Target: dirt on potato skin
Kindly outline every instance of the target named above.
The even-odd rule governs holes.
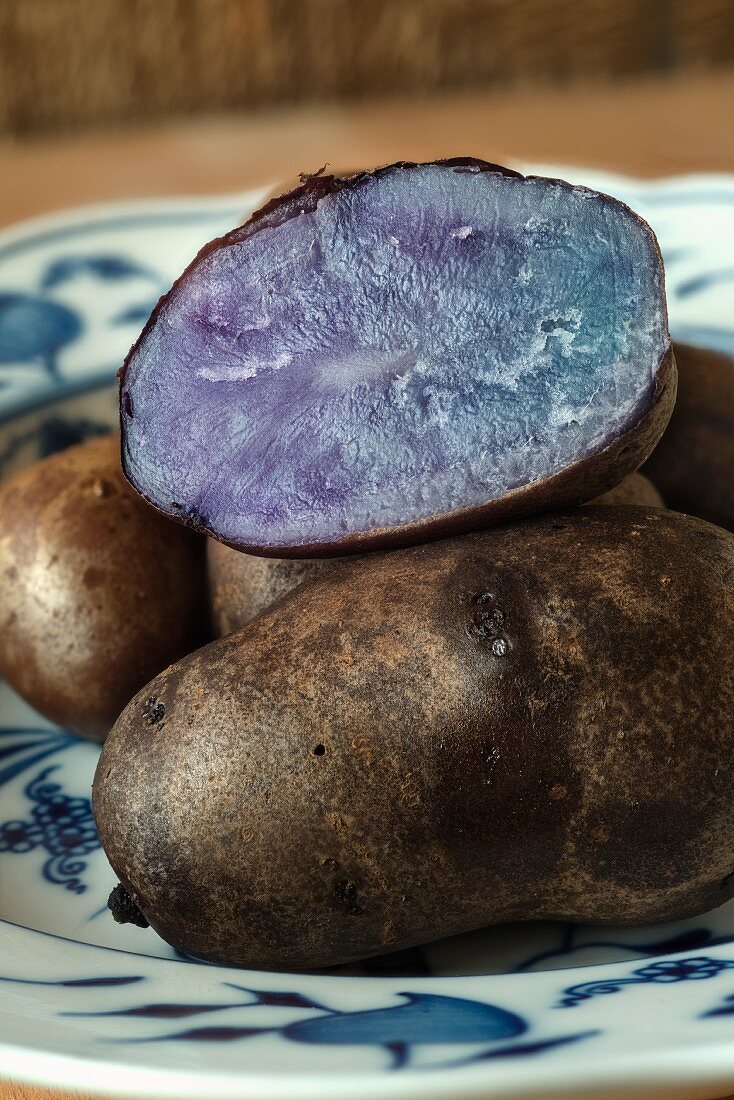
[[[121,473],[118,436],[110,435],[90,440],[36,463],[7,479],[0,490],[0,672],[16,691],[46,718],[85,737],[102,741],[126,703],[154,674],[207,640],[208,628],[203,540],[159,515],[132,491]]]
[[[103,750],[94,785],[95,815],[102,843],[119,878],[152,926],[177,949],[227,965],[283,969],[327,966],[507,920],[560,919],[634,924],[678,919],[713,908],[734,892],[734,752],[734,537],[701,521],[652,508],[594,507],[525,521],[490,531],[340,565],[302,586],[246,626],[168,668],[125,708]]]

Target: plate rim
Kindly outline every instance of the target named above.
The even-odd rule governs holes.
[[[197,1068],[179,1070],[73,1055],[63,1055],[29,1047],[20,1047],[0,1041],[0,1080],[13,1080],[52,1088],[89,1091],[112,1097],[133,1095],[148,1098],[181,1097],[187,1100],[200,1100],[205,1085],[207,1098],[219,1100],[343,1100],[347,1088],[351,1100],[383,1100],[388,1094],[423,1100],[510,1100],[515,1097],[530,1100],[581,1094],[586,1097],[613,1089],[624,1089],[625,1097],[671,1086],[721,1085],[722,1089],[734,1087],[734,1044],[720,1042],[683,1048],[656,1047],[654,1051],[616,1057],[612,1053],[593,1060],[593,1077],[589,1076],[588,1063],[566,1058],[550,1065],[546,1062],[505,1064],[493,1063],[489,1080],[487,1067],[475,1065],[437,1071],[430,1067],[403,1070],[399,1081],[380,1070],[353,1073],[345,1070],[330,1075],[293,1073],[276,1077],[262,1073],[212,1074]]]

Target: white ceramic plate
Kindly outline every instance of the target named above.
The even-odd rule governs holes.
[[[673,1095],[712,1097],[734,1087],[734,905],[676,925],[621,930],[562,925],[507,926],[325,974],[271,974],[205,966],[179,957],[152,932],[114,925],[104,905],[115,880],[96,839],[90,808],[90,785],[98,749],[49,726],[3,685],[0,689],[0,1073],[50,1084],[112,1092],[183,1096],[278,1098],[455,1097]],[[261,192],[215,199],[173,200],[88,209],[23,225],[0,235],[0,475],[115,423],[114,373],[157,298],[202,244],[242,220],[262,196]],[[658,234],[666,260],[673,336],[734,352],[734,177],[690,177],[649,184],[569,169],[552,171],[617,194],[650,220]]]

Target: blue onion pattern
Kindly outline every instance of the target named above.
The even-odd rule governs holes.
[[[725,960],[704,956],[698,956],[689,958],[660,960],[634,970],[631,976],[582,983],[567,987],[558,1007],[572,1007],[600,995],[616,994],[626,986],[646,984],[663,984],[705,980],[718,976],[722,971],[734,968],[734,961]]]
[[[0,365],[19,364],[39,365],[47,371],[49,378],[55,382],[60,380],[58,361],[59,352],[78,337],[83,329],[83,323],[78,314],[64,305],[22,293],[1,293],[0,298]]]
[[[93,819],[90,799],[65,794],[60,783],[49,781],[48,777],[58,769],[58,765],[44,769],[26,787],[24,793],[33,804],[30,819],[6,821],[0,825],[0,853],[25,854],[42,847],[49,856],[43,867],[43,876],[50,883],[62,886],[76,894],[84,893],[87,888],[81,877],[86,868],[85,857],[100,847]]]
[[[481,1051],[452,1057],[444,1063],[431,1062],[431,1069],[462,1066],[492,1059],[530,1056],[598,1035],[595,1030],[539,1038],[527,1037],[531,1028],[526,1018],[495,1004],[451,996],[413,992],[398,993],[399,1001],[377,1009],[346,1011],[331,1008],[300,993],[260,990],[225,982],[222,988],[246,995],[246,999],[201,1003],[138,1003],[120,1009],[63,1011],[64,1017],[119,1018],[166,1021],[194,1018],[238,1010],[243,1022],[197,1023],[182,1030],[144,1036],[108,1040],[124,1044],[185,1042],[199,1044],[228,1044],[270,1034],[288,1042],[320,1046],[362,1046],[380,1048],[388,1055],[388,1069],[399,1070],[408,1066],[417,1047],[481,1045]],[[31,979],[25,984],[75,987],[88,990],[94,987],[133,984],[146,980],[140,976],[44,980]],[[246,1010],[262,1008],[300,1008],[308,1014],[285,1025],[268,1025],[262,1013],[253,1021]],[[24,979],[0,976],[0,982],[24,983]]]
[[[340,1009],[332,1007],[330,990],[352,988],[351,979],[289,978],[290,991],[258,989],[222,980],[216,968],[187,967],[183,979],[176,963],[110,953],[99,947],[55,941],[0,921],[0,984],[10,996],[0,1006],[2,1036],[18,1050],[27,1042],[24,1019],[13,1033],[15,996],[39,994],[33,1010],[53,1042],[69,1043],[67,1052],[93,1061],[118,1060],[121,1043],[160,1044],[136,1048],[172,1070],[201,1058],[233,1073],[254,1064],[267,1072],[290,1052],[300,1064],[316,1053],[325,1055],[317,1070],[331,1073],[329,1052],[348,1058],[374,1052],[372,1071],[439,1070],[487,1062],[488,1090],[499,1063],[539,1061],[549,1081],[559,1065],[589,1063],[589,1073],[637,1027],[635,988],[662,991],[660,1021],[646,1022],[653,1036],[647,1048],[660,1050],[676,1027],[694,1042],[720,1041],[734,1013],[732,948],[714,949],[732,939],[729,911],[670,928],[616,932],[557,926],[543,934],[552,949],[533,954],[524,938],[514,962],[519,972],[551,963],[573,965],[590,949],[660,956],[609,968],[518,977],[450,982],[453,997],[425,991],[445,986],[430,981],[441,949],[410,949],[398,963],[387,958],[367,960],[358,971],[370,998],[339,996]],[[25,236],[0,242],[0,345],[0,415],[92,385],[109,382],[157,297],[177,273],[169,255],[184,256],[234,224],[245,208],[239,199],[228,208],[203,202],[184,210],[121,211],[109,217],[86,214],[74,224],[25,232]],[[77,742],[62,732],[33,724],[32,719],[0,731],[0,871],[27,867],[33,905],[56,904],[67,934],[83,939],[85,913],[104,900],[91,892],[100,869],[90,858],[97,848],[88,799],[69,794],[78,758],[93,751],[91,745],[65,756]],[[734,323],[721,304],[734,282],[730,251],[709,255],[707,245],[682,225],[716,202],[723,218],[734,205],[734,186],[682,182],[666,194],[620,181],[617,193],[650,218],[658,232],[665,258],[674,338],[734,353]],[[106,428],[85,406],[83,415],[60,406],[3,430],[0,467],[57,450]],[[155,237],[167,225],[173,246],[170,255]],[[402,971],[401,983],[365,982],[367,974],[390,980]],[[65,771],[47,766],[64,756]],[[42,880],[56,885],[39,891]]]

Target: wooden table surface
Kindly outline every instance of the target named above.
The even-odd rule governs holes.
[[[241,190],[317,169],[324,163],[347,170],[403,159],[418,160],[469,153],[495,161],[522,160],[600,167],[642,176],[659,176],[689,172],[734,171],[734,72],[662,80],[658,78],[624,84],[452,95],[437,101],[406,101],[312,108],[173,123],[160,127],[18,141],[0,139],[0,225],[82,203],[173,194],[204,194]],[[61,1094],[0,1081],[0,1100],[59,1100]]]

